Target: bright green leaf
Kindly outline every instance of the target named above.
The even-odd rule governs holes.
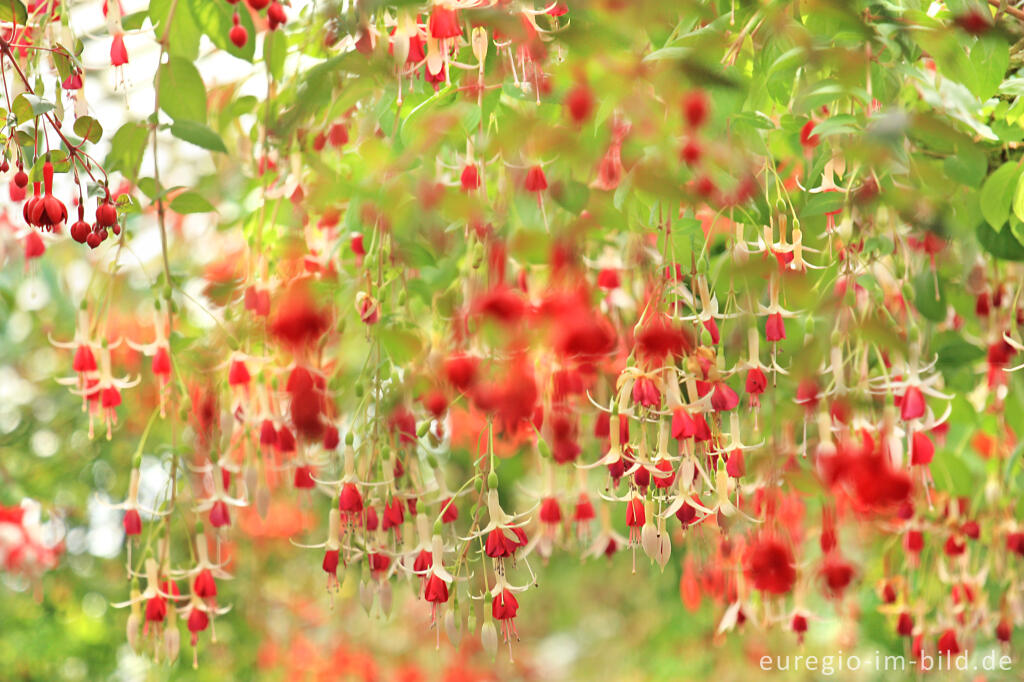
[[[198,193],[189,191],[181,193],[173,198],[170,203],[171,210],[180,214],[203,213],[214,212],[215,208],[212,204]]]
[[[173,122],[170,129],[172,135],[182,140],[211,151],[226,153],[227,149],[221,137],[207,126],[193,121],[182,120]]]
[[[1017,162],[1006,162],[987,177],[981,189],[980,196],[981,211],[987,222],[994,230],[999,231],[1008,219],[1021,170]]]
[[[76,134],[83,139],[94,143],[100,140],[103,133],[103,129],[99,122],[89,116],[82,116],[75,121],[73,129]]]

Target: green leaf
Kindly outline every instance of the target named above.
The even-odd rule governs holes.
[[[988,223],[995,231],[999,231],[1006,222],[1008,218],[1021,171],[1017,162],[1012,161],[1005,163],[988,176],[981,188],[980,197],[980,202],[982,214]]]
[[[282,31],[269,31],[265,36],[263,49],[265,62],[270,73],[274,80],[279,82],[284,79],[284,67],[288,49],[288,36]]]
[[[150,177],[139,178],[136,184],[140,191],[148,198],[154,201],[160,192],[157,184],[154,178]]]
[[[1006,40],[992,31],[990,34],[980,37],[970,52],[970,60],[975,72],[975,83],[971,87],[971,91],[984,101],[996,93],[1006,74],[1009,63],[1009,46]]]
[[[214,206],[207,200],[198,193],[192,191],[188,191],[175,196],[170,203],[170,209],[175,212],[181,214],[204,213],[215,212]]]
[[[21,0],[3,0],[0,4],[0,21],[11,23],[16,23],[22,26],[26,25],[28,17],[27,11]]]
[[[40,115],[47,113],[53,109],[54,105],[46,101],[35,95],[27,93],[22,93],[16,98],[12,104],[12,109],[16,116],[19,124],[25,123]]]
[[[1014,195],[1012,206],[1014,214],[1020,220],[1024,221],[1024,173],[1018,179]]]
[[[976,362],[985,357],[986,353],[984,349],[969,343],[963,339],[962,335],[956,332],[949,331],[937,335],[932,342],[932,347],[938,355],[937,366],[941,369],[948,369],[960,367]]]
[[[172,56],[158,71],[160,108],[176,121],[183,120],[205,123],[207,114],[206,88],[197,69],[190,60]]]
[[[171,126],[170,130],[173,136],[177,138],[207,150],[216,152],[227,153],[226,145],[218,134],[205,125],[192,121],[183,120],[174,122]]]
[[[556,202],[566,210],[573,214],[579,214],[587,205],[589,198],[589,190],[586,185],[580,182],[571,179],[564,182],[556,182],[552,187],[551,193]]]
[[[239,12],[240,24],[247,30],[249,38],[245,45],[241,48],[236,47],[229,37],[234,9],[229,3],[206,0],[188,0],[187,4],[193,19],[199,30],[209,38],[217,47],[238,58],[253,62],[255,50],[255,40],[257,33],[251,16],[248,11]]]
[[[72,69],[72,62],[67,50],[64,46],[57,44],[51,54],[55,66],[61,83],[70,76]]]
[[[802,218],[818,216],[837,211],[842,210],[846,199],[844,192],[834,192],[833,191],[810,194],[804,206],[799,213]]]
[[[919,274],[914,281],[914,304],[923,317],[934,322],[942,322],[947,316],[947,304],[941,280],[937,280],[933,271],[927,270]]]
[[[149,11],[149,14],[145,11],[139,11],[123,16],[121,22],[123,28],[127,31],[134,31],[142,28],[145,18],[152,13],[154,4],[158,4],[153,0],[151,0]]]
[[[944,170],[947,176],[954,181],[973,187],[979,187],[984,178],[987,167],[987,159],[984,152],[975,145],[968,143],[957,145],[956,153],[947,157],[943,163]]]
[[[102,137],[103,131],[101,124],[93,118],[89,116],[82,116],[75,121],[73,129],[76,134],[83,139],[94,143],[99,141]]]
[[[856,117],[846,114],[838,114],[827,118],[815,125],[812,134],[822,138],[843,134],[855,133],[859,131]]]
[[[176,5],[174,0],[150,0],[148,13],[158,40],[167,32],[167,50],[170,55],[193,61],[198,59],[201,33],[190,11],[179,1]],[[166,21],[172,5],[175,9],[168,32]]]
[[[1024,247],[1013,233],[1012,229],[997,231],[984,222],[977,227],[976,234],[980,245],[987,251],[998,258],[1015,261],[1024,261]]]
[[[125,177],[134,182],[137,178],[149,133],[148,127],[141,123],[129,122],[121,126],[110,141],[111,149],[106,158],[104,166],[108,172],[121,172]]]
[[[396,364],[403,364],[415,359],[422,349],[422,341],[414,329],[391,326],[379,330],[377,336],[382,347]]]

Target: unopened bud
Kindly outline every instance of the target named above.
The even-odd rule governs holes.
[[[496,655],[498,642],[497,630],[492,621],[488,620],[481,628],[481,640],[482,646],[486,653],[493,657]]]

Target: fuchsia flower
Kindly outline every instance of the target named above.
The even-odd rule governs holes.
[[[121,67],[127,64],[129,60],[127,51],[124,42],[123,34],[117,34],[113,36],[110,51],[110,59],[112,67]]]

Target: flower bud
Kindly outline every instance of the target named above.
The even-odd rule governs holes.
[[[488,620],[481,628],[481,640],[482,646],[486,653],[493,657],[497,654],[498,637],[496,628],[492,621]]]
[[[451,609],[444,615],[444,624],[446,635],[453,646],[457,649],[461,642],[462,636],[462,631],[453,609]]]
[[[360,602],[367,614],[369,614],[373,606],[374,594],[373,586],[369,583],[362,580],[359,585],[359,594]]]
[[[139,636],[142,623],[142,613],[137,609],[133,608],[132,612],[128,616],[126,627],[126,640],[133,651],[138,652]]]
[[[171,624],[164,630],[164,644],[166,656],[168,661],[173,663],[178,657],[180,649],[180,634],[177,625]]]

